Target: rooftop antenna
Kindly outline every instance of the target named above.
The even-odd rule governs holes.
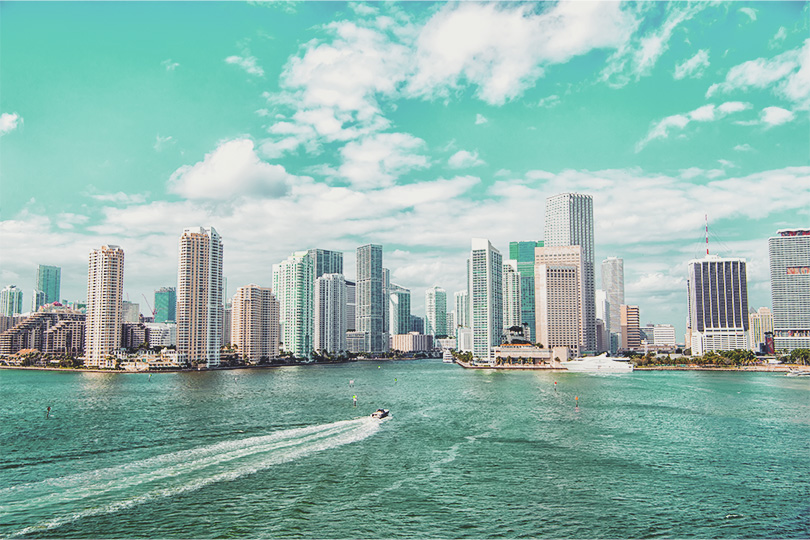
[[[706,254],[708,257],[709,253],[709,245],[708,224],[708,217],[706,213],[705,217],[705,221],[706,225],[705,224],[706,238]]]

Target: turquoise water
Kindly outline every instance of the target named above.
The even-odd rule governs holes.
[[[51,538],[220,538],[295,537],[312,538],[723,537],[810,537],[810,381],[763,373],[645,372],[614,376],[466,370],[433,360],[214,372],[121,375],[0,370],[0,536]],[[377,407],[391,408],[392,417],[381,422],[367,417]]]

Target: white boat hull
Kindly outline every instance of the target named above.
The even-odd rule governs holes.
[[[633,371],[633,364],[629,362],[619,361],[604,355],[594,357],[585,357],[562,363],[562,367],[571,372],[604,373],[627,373]]]

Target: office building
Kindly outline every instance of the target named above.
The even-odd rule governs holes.
[[[176,311],[177,323],[177,362],[186,365],[203,365],[210,368],[219,366],[222,331],[223,279],[222,271],[223,259],[223,245],[222,238],[213,227],[194,227],[185,229],[179,240],[179,257]]]
[[[39,305],[49,304],[55,302],[59,302],[61,291],[61,268],[56,266],[39,265],[36,274],[35,286],[36,290],[44,292],[45,294],[44,303]]]
[[[520,288],[521,322],[527,324],[530,332],[529,340],[534,343],[536,331],[535,306],[534,268],[535,260],[535,248],[544,246],[544,241],[514,241],[509,243],[509,259],[517,262],[517,269],[520,276]]]
[[[638,306],[624,304],[620,306],[620,320],[621,350],[637,350],[641,348],[641,343],[640,314]]]
[[[770,272],[774,331],[774,344],[776,351],[786,353],[799,348],[810,349],[810,228],[778,230],[777,236],[769,239]]]
[[[455,322],[455,311],[450,311],[446,313],[446,335],[450,338],[455,339],[455,334],[457,326]]]
[[[762,350],[764,346],[767,342],[766,333],[774,334],[774,319],[771,310],[766,307],[761,307],[757,310],[749,309],[749,348],[754,352]]]
[[[547,198],[546,204],[544,235],[544,247],[571,246],[582,246],[584,335],[583,347],[585,351],[596,351],[595,307],[594,252],[594,229],[592,196],[573,193],[565,193]]]
[[[411,315],[411,332],[424,333],[425,324],[423,318],[415,315]]]
[[[312,261],[306,251],[293,252],[285,261],[273,266],[273,290],[279,303],[281,334],[281,347],[284,351],[291,352],[296,358],[305,359],[310,357],[313,346],[313,333],[314,329],[313,312],[313,280]]]
[[[400,334],[392,336],[391,341],[391,349],[405,353],[414,352],[427,352],[433,349],[435,340],[434,336],[423,334],[416,332],[411,332],[406,334]]]
[[[503,265],[502,283],[503,287],[503,328],[504,330],[517,326],[521,326],[522,321],[521,290],[521,277],[518,271],[516,260],[508,260]]]
[[[389,288],[389,335],[406,334],[411,331],[411,291],[395,284],[391,284]]]
[[[231,306],[231,343],[235,346],[238,356],[243,360],[250,363],[257,363],[279,357],[280,310],[278,301],[270,288],[250,284],[238,288],[233,298]]]
[[[45,298],[45,293],[36,289],[33,289],[32,294],[32,298],[31,313],[35,312],[42,306],[46,305]]]
[[[85,327],[85,365],[102,368],[115,368],[114,355],[121,347],[123,282],[124,268],[124,252],[119,246],[109,245],[91,251],[89,256],[87,300]]]
[[[749,325],[746,268],[745,259],[723,258],[709,254],[705,258],[693,260],[688,263],[688,327],[691,332],[691,348],[694,355],[702,355],[709,351],[743,349],[748,347],[747,329]]]
[[[347,331],[350,332],[356,331],[356,282],[352,281],[346,280],[347,292]]]
[[[356,255],[357,259],[356,270],[357,274],[356,291],[356,322],[357,330],[366,334],[366,352],[374,353],[385,352],[388,348],[388,339],[387,330],[384,326],[385,318],[384,311],[388,310],[388,303],[384,301],[383,288],[382,245],[369,244],[357,248]]]
[[[469,304],[469,296],[467,290],[459,291],[454,293],[454,299],[456,318],[456,325],[459,327],[470,328]]]
[[[311,249],[307,252],[312,262],[314,272],[313,281],[325,274],[343,274],[343,252],[333,251],[321,249]]]
[[[601,289],[605,292],[607,301],[609,308],[609,316],[605,319],[610,333],[619,334],[621,325],[620,318],[620,306],[625,303],[623,259],[614,257],[609,257],[602,262],[601,269]]]
[[[585,349],[586,337],[586,321],[583,306],[585,299],[584,288],[583,251],[580,245],[562,246],[546,246],[535,248],[535,298],[536,334],[537,342],[546,347],[567,347],[577,355]]]
[[[610,321],[611,311],[606,292],[603,290],[599,289],[595,291],[595,314],[597,321],[601,320],[602,322],[597,331],[597,352],[615,352],[610,349],[611,340],[610,339]]]
[[[177,296],[175,287],[162,287],[154,292],[154,322],[159,323],[172,322],[176,322],[176,312]]]
[[[424,333],[435,337],[447,335],[446,318],[447,305],[446,296],[446,292],[442,287],[434,286],[426,290],[425,295],[425,309],[426,313],[425,322],[426,325]]]
[[[15,285],[9,285],[0,290],[0,314],[11,317],[18,314],[22,313],[23,291]]]
[[[138,303],[131,302],[126,300],[122,301],[122,322],[127,323],[136,323],[140,322],[140,308]]]
[[[471,251],[468,265],[471,327],[473,332],[473,355],[474,361],[489,363],[494,363],[493,347],[500,345],[502,333],[503,315],[503,289],[502,281],[503,263],[501,253],[486,239],[473,238],[471,242]]]
[[[344,276],[338,273],[322,274],[315,280],[314,295],[314,349],[323,354],[340,354],[347,351],[346,335],[347,331],[346,315],[347,297],[347,288]]]

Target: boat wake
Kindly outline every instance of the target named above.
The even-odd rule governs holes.
[[[117,512],[154,500],[197,490],[213,483],[234,480],[278,464],[292,461],[310,454],[363,440],[378,431],[380,424],[378,420],[366,417],[327,424],[278,431],[269,435],[226,441],[181,451],[173,452],[113,467],[99,469],[0,489],[0,522],[7,526],[23,528],[14,532],[0,532],[4,536],[29,536],[47,530],[54,529],[87,517]],[[32,516],[48,517],[34,525],[24,526],[32,521]]]

